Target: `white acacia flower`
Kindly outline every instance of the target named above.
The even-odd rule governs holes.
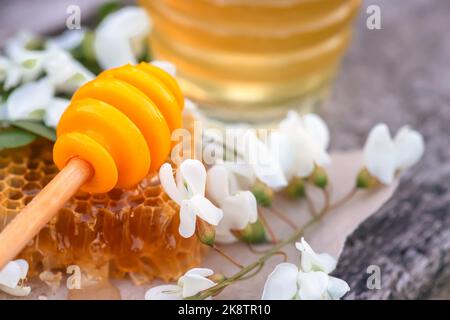
[[[36,36],[28,32],[22,31],[7,40],[4,47],[4,52],[15,65],[19,67],[21,81],[26,82],[35,80],[43,73],[43,61],[45,58],[45,51],[37,50],[31,50],[27,48],[27,44],[34,39],[36,39]]]
[[[133,64],[137,63],[137,58],[142,52],[147,44],[145,40],[151,29],[151,22],[147,14],[144,9],[136,7],[126,7],[107,16],[100,24],[97,28],[94,43],[94,48],[99,65],[104,69],[118,67],[128,63]]]
[[[20,282],[25,279],[28,272],[28,263],[24,260],[21,259],[9,262],[0,272],[0,290],[8,294],[16,296],[26,296],[30,294],[32,288],[28,287],[22,286]]]
[[[70,103],[70,101],[62,98],[54,97],[54,88],[47,78],[42,79],[37,81],[24,84],[12,91],[5,104],[4,116],[2,118],[10,120],[22,120],[26,119],[31,120],[39,120],[43,119],[45,124],[50,127],[56,127],[62,114]]]
[[[160,169],[159,174],[161,184],[168,196],[180,206],[180,221],[179,232],[182,237],[189,238],[194,234],[196,227],[196,221],[197,217],[212,225],[217,226],[222,218],[223,214],[222,210],[216,207],[205,196],[206,175],[206,170],[203,164],[197,160],[188,159],[182,162],[176,173],[176,177],[174,178],[172,166],[168,163],[163,164]]]
[[[304,272],[299,270],[297,266],[291,263],[281,263],[276,266],[273,272],[269,275],[264,287],[262,298],[264,300],[337,300],[344,296],[350,289],[347,283],[340,279],[330,276],[324,272],[320,271],[316,271]]]
[[[22,68],[7,58],[0,55],[0,80],[3,84],[3,88],[7,91],[15,87],[20,84],[22,77],[23,71],[22,73]]]
[[[45,78],[37,81],[24,84],[13,90],[6,101],[6,115],[9,120],[28,119],[33,119],[40,120],[50,102],[53,98],[54,94],[54,88]]]
[[[396,172],[410,167],[419,161],[424,152],[424,143],[422,135],[417,131],[413,130],[407,126],[402,127],[393,139],[386,124],[377,124],[370,132],[364,147],[364,162],[367,169],[372,176],[376,178],[382,183],[388,185],[393,182]]]
[[[179,278],[177,285],[163,285],[151,288],[145,294],[145,300],[180,300],[194,295],[215,285],[216,283],[206,277],[208,277],[214,274],[213,270],[205,268],[193,268],[186,272],[183,276]]]
[[[327,275],[335,269],[336,265],[336,260],[328,254],[316,254],[303,237],[300,242],[296,243],[296,247],[301,253],[301,264],[300,268],[291,263],[282,263],[276,266],[273,272],[269,275],[264,288],[262,299],[267,300],[290,300],[294,299],[307,300],[327,300],[331,299],[335,300],[340,299],[344,294],[350,290],[348,284],[343,280]]]
[[[5,49],[8,59],[4,58],[0,58],[0,78],[5,77],[4,89],[8,90],[16,86],[20,83],[25,83],[34,81],[45,72],[46,78],[55,87],[58,92],[68,93],[72,93],[79,87],[86,82],[93,79],[94,75],[75,59],[73,58],[71,54],[63,49],[60,43],[51,40],[47,42],[42,50],[29,50],[26,45],[36,37],[28,33],[23,32],[11,38],[6,42]],[[5,76],[1,76],[4,72]]]
[[[237,241],[236,237],[231,232],[231,230],[242,230],[250,223],[255,223],[257,220],[257,204],[255,196],[249,191],[238,191],[236,182],[233,175],[222,165],[217,164],[210,168],[207,173],[206,192],[207,197],[215,204],[219,206],[223,212],[223,217],[216,229],[216,241],[224,243],[229,243]]]
[[[46,77],[50,83],[54,86],[56,91],[66,93],[73,93],[81,86],[87,82],[94,79],[96,76],[76,60],[67,52],[54,45],[50,45],[46,51],[46,56],[42,63],[46,73]]]
[[[273,153],[278,155],[280,165],[288,181],[295,177],[303,178],[311,175],[316,165],[321,166],[325,166],[329,164],[331,160],[326,150],[329,144],[330,136],[328,128],[325,122],[318,116],[314,114],[308,114],[301,117],[296,111],[289,111],[285,119],[280,122],[279,126],[279,130],[271,134],[269,144]]]
[[[242,189],[250,189],[258,180],[262,182],[270,188],[276,190],[288,185],[279,163],[274,155],[265,143],[258,138],[254,130],[245,128],[226,131],[228,132],[227,142],[231,140],[234,145],[227,148],[234,148],[238,157],[232,161],[227,161],[223,163],[228,169],[236,175]]]
[[[313,250],[303,237],[302,237],[300,242],[297,242],[295,245],[297,249],[301,252],[301,267],[304,272],[317,271],[322,271],[328,274],[332,272],[336,267],[336,260],[330,255],[326,253],[317,254]]]
[[[62,98],[54,97],[50,102],[47,107],[45,111],[45,114],[43,119],[46,126],[56,128],[62,115],[70,103],[70,100]]]

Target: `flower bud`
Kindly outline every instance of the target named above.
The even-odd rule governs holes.
[[[274,193],[272,189],[271,189],[265,184],[259,181],[257,181],[253,186],[251,190],[256,199],[258,204],[264,207],[270,207],[272,203],[274,195]]]
[[[379,183],[377,179],[371,175],[367,169],[365,168],[364,168],[360,170],[356,179],[356,187],[362,189],[370,189],[376,187]]]
[[[316,166],[313,172],[310,176],[309,179],[311,183],[312,183],[319,188],[323,189],[327,186],[328,182],[328,179],[326,171],[321,167],[317,166]]]
[[[197,219],[196,224],[196,234],[201,243],[202,243],[208,246],[213,246],[215,241],[215,227],[213,226],[201,219]]]
[[[219,273],[217,273],[213,274],[214,275],[208,277],[208,279],[209,279],[217,284],[218,284],[226,280],[227,279],[223,274]]]
[[[295,177],[289,183],[287,187],[285,187],[284,192],[288,197],[293,198],[299,198],[304,196],[305,194],[305,186],[303,178]]]
[[[243,242],[248,243],[262,243],[266,241],[266,232],[264,226],[259,219],[256,222],[252,224],[248,224],[245,229],[239,230],[231,230],[231,231],[236,238]]]
[[[226,280],[227,280],[227,276],[226,278],[223,274],[217,273],[216,273],[211,276],[208,277],[208,279],[209,279],[215,283],[218,284]],[[214,297],[221,293],[225,288],[224,286],[223,288],[217,291],[213,294],[211,295]]]

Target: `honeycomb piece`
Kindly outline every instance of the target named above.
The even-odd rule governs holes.
[[[105,194],[92,195],[84,192],[78,192],[21,253],[20,258],[26,259],[30,265],[30,275],[36,275],[44,270],[63,269],[69,265],[75,264],[88,273],[106,269],[111,277],[122,277],[129,274],[134,281],[140,283],[156,278],[168,281],[176,279],[188,269],[200,264],[201,247],[196,237],[185,239],[178,235],[179,216],[177,204],[168,198],[161,187],[157,176],[153,175],[145,178],[136,188],[129,190],[115,189]],[[52,144],[46,141],[40,140],[26,147],[0,151],[0,230],[55,176],[58,171],[52,160]]]

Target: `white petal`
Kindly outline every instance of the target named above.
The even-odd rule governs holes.
[[[187,275],[199,275],[204,277],[208,277],[213,275],[214,273],[215,272],[211,269],[207,268],[193,268],[189,270],[184,274]]]
[[[295,145],[295,149],[298,150],[299,155],[296,161],[296,176],[301,178],[308,177],[311,175],[315,167],[314,158],[315,154],[314,147],[312,143],[309,139],[305,131],[299,128],[295,133],[296,137]]]
[[[136,7],[126,7],[111,14],[104,19],[97,28],[94,43],[94,48],[99,65],[104,69],[118,67],[128,63],[135,64],[137,61],[136,57],[138,53],[133,49],[133,43],[144,41],[147,34],[150,32],[151,26],[150,20],[144,9]]]
[[[245,205],[242,205],[242,209],[246,212],[248,213],[249,219],[249,223],[254,223],[257,221],[258,217],[257,202],[255,197],[253,193],[249,191],[242,191],[238,193],[240,194],[238,195],[242,197],[242,203],[245,203]]]
[[[186,274],[183,278],[182,283],[183,281],[183,292],[182,294],[183,298],[189,297],[194,295],[215,285],[215,283],[211,280],[197,274]]]
[[[14,261],[14,262],[18,264],[20,269],[20,279],[25,279],[27,275],[29,268],[28,262],[26,260],[22,259],[18,259]]]
[[[220,165],[215,165],[207,171],[206,190],[206,194],[207,198],[211,200],[211,201],[219,206],[221,206],[226,197],[228,197],[230,192],[229,179],[230,174],[224,166]]]
[[[9,68],[10,68],[11,62],[7,58],[0,55],[0,82],[4,82],[5,79]]]
[[[7,40],[4,47],[4,51],[10,59],[12,61],[18,66],[20,66],[21,72],[21,77],[24,82],[27,82],[36,80],[42,72],[42,62],[46,54],[45,50],[41,51],[29,50],[25,46],[31,41],[37,37],[27,32],[19,32],[17,35]],[[32,62],[32,66],[29,65],[30,60]]]
[[[10,288],[15,288],[23,277],[23,273],[21,264],[20,264],[15,261],[10,261],[0,272],[0,284]]]
[[[336,300],[337,300],[344,296],[350,289],[349,285],[344,281],[344,280],[329,276],[328,291],[328,293],[331,299]]]
[[[218,208],[211,203],[208,199],[201,195],[197,194],[189,200],[188,200],[192,206],[195,213],[198,217],[212,225],[217,226],[222,218],[223,214],[222,210]]]
[[[162,186],[164,190],[172,200],[174,200],[180,206],[183,199],[183,197],[178,188],[176,184],[174,179],[172,166],[168,163],[164,163],[160,168],[159,173],[159,178]]]
[[[287,183],[280,165],[277,160],[278,156],[272,154],[268,147],[260,140],[257,137],[253,131],[248,131],[245,136],[246,153],[245,158],[252,167],[257,178],[268,186],[273,189],[278,189],[287,185]]]
[[[306,272],[315,271],[322,271],[328,274],[333,271],[336,267],[336,260],[330,255],[325,253],[319,254],[315,253],[313,250],[303,237],[299,243],[298,241],[295,245],[298,250],[302,253],[301,259],[301,263],[302,271]]]
[[[327,274],[320,271],[314,272],[307,272],[309,273],[301,272],[298,275],[298,282],[299,288],[298,293],[300,300],[322,300],[328,298],[327,294],[327,290],[329,279]]]
[[[0,120],[6,120],[8,119],[7,108],[5,103],[1,103],[0,101]]]
[[[282,131],[288,132],[291,131],[291,132],[297,130],[297,128],[302,127],[304,125],[302,120],[298,114],[298,113],[292,110],[290,110],[287,114],[285,118],[280,122],[279,127]]]
[[[154,60],[150,63],[153,65],[158,67],[174,77],[176,74],[176,66],[172,63],[167,61],[161,60]]]
[[[23,297],[28,296],[31,292],[31,287],[27,286],[21,287],[23,286],[19,286],[12,288],[8,287],[0,284],[0,291],[2,291],[10,295],[19,297]]]
[[[282,131],[272,132],[269,137],[269,147],[272,153],[278,155],[278,161],[284,175],[287,181],[289,181],[295,177],[298,157],[298,150],[292,140],[292,133],[293,132],[289,133]]]
[[[188,192],[191,196],[199,194],[200,195],[205,196],[206,176],[206,170],[204,166],[200,161],[191,159],[187,159],[181,163],[179,170],[182,178],[184,187],[186,188]]]
[[[51,44],[56,46],[61,49],[69,51],[79,46],[83,40],[86,32],[84,29],[74,29],[72,30],[67,30],[60,35],[57,36],[50,39]]]
[[[56,87],[58,92],[72,93],[78,89],[82,85],[95,78],[94,74],[91,72],[75,59],[67,52],[57,47],[53,47],[47,51],[47,56],[43,63],[43,66],[50,83]]]
[[[62,115],[70,103],[70,100],[65,99],[56,97],[50,103],[48,107],[45,112],[44,118],[44,122],[47,126],[55,128],[59,122],[60,119]]]
[[[256,222],[257,218],[257,203],[254,195],[249,191],[243,191],[231,196],[227,197],[223,203],[221,207],[223,211],[223,218],[219,224],[219,229],[232,230],[241,230],[245,228],[248,224]]]
[[[3,87],[6,91],[12,88],[17,86],[20,82],[22,77],[22,69],[13,62],[6,58],[7,57],[0,56],[0,82],[3,82]]]
[[[311,136],[321,149],[326,150],[329,144],[330,136],[329,130],[326,124],[322,119],[322,118],[315,114],[308,114],[303,117],[304,125],[307,132]]]
[[[180,300],[183,298],[182,295],[182,288],[177,285],[160,285],[162,286],[157,286],[149,289],[145,294],[145,300]]]
[[[256,180],[256,176],[251,165],[240,161],[238,162],[225,161],[223,164],[232,174],[236,176],[237,183],[241,189],[248,189],[252,187]]]
[[[268,277],[265,284],[261,300],[289,300],[293,299],[297,292],[297,278],[299,272],[297,266],[291,263],[282,263],[277,265],[270,275]]]
[[[183,200],[181,204],[180,211],[180,219],[179,232],[181,236],[185,238],[189,238],[195,233],[196,223],[196,214],[193,207],[191,206],[190,201],[191,200]]]
[[[407,126],[401,128],[394,138],[395,147],[396,149],[396,163],[397,169],[405,169],[412,166],[419,161],[423,154],[425,149],[424,143],[423,136],[417,131],[411,129]]]
[[[5,80],[3,85],[5,90],[9,90],[19,85],[23,75],[23,73],[22,69],[16,66],[12,66],[8,69]]]
[[[6,103],[7,107],[7,112],[9,120],[28,119],[36,119],[36,112],[40,110],[45,110],[48,106],[53,97],[54,93],[53,87],[44,79],[36,82],[31,82],[23,85],[14,90],[8,98]]]
[[[396,157],[395,146],[390,135],[388,127],[384,124],[377,124],[370,132],[364,148],[364,160],[368,171],[381,182],[387,185],[391,184],[393,181],[396,168]]]

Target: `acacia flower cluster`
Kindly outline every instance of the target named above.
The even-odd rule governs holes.
[[[370,132],[364,147],[364,161],[365,167],[359,174],[357,183],[359,188],[366,188],[371,187],[379,183],[386,185],[390,185],[394,180],[395,174],[412,166],[418,162],[425,151],[424,140],[421,134],[407,126],[402,127],[393,139],[386,124],[381,123],[375,126]]]
[[[276,266],[274,270],[267,278],[262,296],[262,300],[335,300],[339,299],[347,293],[350,289],[347,283],[343,280],[328,275],[336,268],[336,260],[326,253],[316,254],[303,237],[300,242],[296,243],[296,247],[301,253],[301,262],[299,267],[291,263],[282,263]]]
[[[188,297],[193,296],[202,291],[212,287],[217,283],[210,279],[214,274],[213,270],[205,268],[194,268],[187,271],[183,276],[179,278],[176,285],[163,285],[154,287],[148,290],[145,294],[145,300],[181,300]]]

